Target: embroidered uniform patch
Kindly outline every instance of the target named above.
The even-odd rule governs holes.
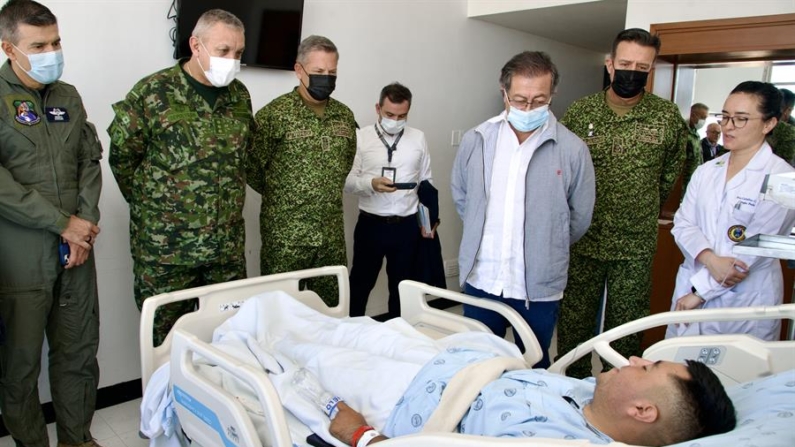
[[[29,126],[37,124],[41,121],[41,117],[35,112],[35,106],[32,101],[24,100],[16,100],[12,102],[16,112],[15,119],[18,123]]]
[[[69,122],[69,116],[68,112],[66,108],[58,107],[46,107],[45,112],[48,122]]]

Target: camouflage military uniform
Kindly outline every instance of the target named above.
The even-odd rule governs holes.
[[[795,126],[780,120],[777,126],[767,135],[767,141],[773,150],[774,154],[780,157],[792,165],[795,165]]]
[[[675,104],[648,93],[624,116],[620,117],[612,111],[606,102],[606,90],[576,101],[568,110],[561,121],[589,145],[596,176],[596,201],[591,226],[583,238],[572,246],[568,285],[561,306],[561,315],[559,325],[558,352],[562,355],[593,336],[601,299],[606,283],[608,292],[605,314],[605,330],[649,314],[651,266],[656,247],[659,211],[682,169],[687,141],[687,127]],[[639,355],[639,336],[613,345],[623,355]],[[580,361],[570,367],[568,372],[581,377],[590,375],[590,362]]]
[[[0,407],[5,425],[19,446],[48,446],[48,436],[37,389],[45,332],[49,346],[49,376],[56,418],[57,435],[60,442],[77,445],[91,439],[90,427],[95,407],[99,370],[96,356],[99,343],[99,308],[96,280],[95,255],[92,250],[85,264],[66,270],[60,265],[58,250],[60,235],[66,228],[71,215],[96,223],[101,218],[98,206],[102,181],[100,164],[102,149],[93,126],[88,122],[80,96],[74,87],[58,81],[40,91],[28,89],[18,78],[7,61],[0,69],[0,212],[0,316],[6,327],[6,340],[0,347]]]
[[[245,196],[245,161],[253,132],[250,96],[245,86],[237,80],[222,90],[214,106],[210,106],[189,82],[181,66],[184,60],[173,67],[155,73],[138,82],[124,100],[113,105],[115,117],[108,130],[111,140],[110,164],[120,189],[130,207],[131,250],[134,261],[136,303],[140,309],[144,298],[169,291],[245,277],[243,204]],[[193,308],[194,302],[171,305],[159,312],[155,322],[156,340],[166,334],[177,318]]]
[[[263,196],[260,219],[262,240],[261,265],[262,275],[316,267],[347,264],[342,203],[342,191],[356,151],[356,126],[352,112],[343,104],[330,97],[321,119],[303,101],[296,89],[277,98],[256,113],[257,130],[253,150],[248,159],[247,170],[248,184]],[[338,294],[335,280],[329,276],[309,283],[309,288],[317,292],[328,305],[336,305]]]
[[[683,171],[682,192],[681,196],[683,200],[690,179],[699,165],[703,163],[703,159],[699,134],[696,129],[688,126],[686,156]]]

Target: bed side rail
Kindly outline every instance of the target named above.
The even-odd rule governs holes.
[[[236,313],[243,301],[256,295],[269,291],[284,291],[310,307],[330,316],[340,318],[349,315],[350,297],[347,267],[342,266],[323,267],[283,273],[239,280],[165,293],[146,299],[143,304],[141,314],[139,337],[141,360],[142,386],[144,391],[149,379],[156,369],[168,361],[172,342],[172,334],[175,329],[183,328],[205,341],[209,341],[213,330],[224,321]],[[175,324],[170,333],[160,346],[154,346],[153,331],[154,316],[157,309],[167,304],[197,298],[200,304],[197,311],[182,316]],[[329,309],[314,291],[299,289],[299,281],[322,276],[336,276],[339,290],[339,304]]]
[[[258,369],[236,360],[186,332],[178,329],[172,332],[174,349],[171,357],[173,390],[178,416],[187,434],[199,445],[209,446],[213,445],[230,446],[263,447],[255,426],[243,406],[227,391],[205,378],[194,366],[194,354],[204,358],[250,387],[256,394],[268,427],[268,447],[289,447],[293,446],[285,414],[277,392],[265,373]]]
[[[625,324],[605,332],[583,343],[576,348],[562,356],[550,366],[549,371],[563,374],[570,364],[594,351],[604,360],[617,367],[628,365],[628,361],[610,346],[610,343],[625,336],[651,328],[670,324],[721,321],[758,320],[774,319],[795,321],[795,304],[785,304],[777,306],[764,306],[744,308],[700,309],[685,311],[677,311],[654,314]],[[662,341],[663,346],[696,340],[700,343],[715,343],[719,341],[728,342],[752,336],[730,335],[684,337]],[[758,341],[756,350],[762,347],[795,349],[795,342],[790,341],[778,342],[766,342]],[[768,364],[768,374],[779,370],[775,364]],[[647,352],[655,353],[654,349],[650,348]]]
[[[426,334],[442,336],[458,332],[475,331],[490,332],[488,328],[481,322],[429,306],[427,298],[429,295],[494,311],[506,318],[516,331],[524,344],[525,348],[524,358],[526,363],[531,366],[538,362],[543,356],[539,343],[524,319],[515,311],[507,305],[495,301],[472,297],[461,293],[435,287],[419,282],[404,279],[399,285],[399,289],[401,304],[401,317],[407,321],[413,326]]]

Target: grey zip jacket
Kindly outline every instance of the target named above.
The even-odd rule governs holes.
[[[569,247],[585,234],[591,221],[595,199],[595,175],[590,153],[585,143],[561,124],[550,114],[548,125],[541,136],[539,145],[529,162],[526,176],[524,234],[525,280],[528,300],[532,301],[562,293],[566,287],[569,259]],[[482,239],[491,178],[501,119],[491,119],[466,132],[458,149],[452,173],[452,194],[456,209],[463,222],[463,233],[459,253],[460,283],[462,287],[473,270]]]

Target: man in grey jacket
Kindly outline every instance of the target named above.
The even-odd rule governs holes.
[[[535,367],[546,368],[550,363],[548,351],[558,315],[559,303],[566,285],[570,246],[586,232],[590,224],[595,198],[595,181],[592,161],[585,143],[559,123],[548,108],[559,80],[558,71],[546,53],[525,51],[513,57],[502,69],[500,81],[506,111],[465,133],[459,148],[452,172],[452,193],[456,208],[464,224],[459,256],[460,280],[465,294],[506,303],[521,314],[535,334],[544,352],[544,357]],[[498,336],[505,336],[508,322],[496,313],[465,305],[464,315],[482,321]]]

